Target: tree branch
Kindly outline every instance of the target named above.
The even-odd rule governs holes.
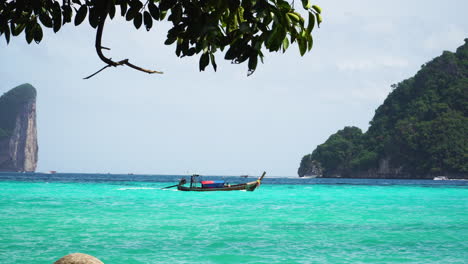
[[[108,5],[113,3],[111,3],[107,0],[102,7],[102,12],[99,18],[99,23],[97,28],[95,44],[96,51],[100,59],[107,64],[107,65],[102,68],[93,74],[83,79],[88,79],[94,76],[105,69],[111,66],[115,67],[119,66],[126,65],[132,68],[146,73],[151,74],[156,73],[161,74],[164,72],[158,71],[150,70],[142,68],[131,63],[126,59],[116,62],[111,59],[104,56],[102,50],[104,49],[111,50],[101,45],[102,41],[102,36],[105,23],[108,13]]]
[[[159,71],[150,70],[141,68],[141,67],[135,65],[130,63],[127,58],[127,60],[124,64],[132,68],[140,71],[145,72],[149,74],[157,73],[159,74],[163,74],[163,72]]]
[[[110,67],[110,65],[107,65],[105,66],[96,72],[92,74],[87,77],[83,78],[84,79],[88,79],[92,77],[102,71],[108,67]]]

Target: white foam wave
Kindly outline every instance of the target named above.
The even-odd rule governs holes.
[[[160,188],[146,187],[126,187],[117,189],[118,190],[151,190],[158,189]]]

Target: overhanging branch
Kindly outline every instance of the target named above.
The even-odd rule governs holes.
[[[83,79],[88,79],[94,76],[105,69],[111,66],[116,67],[125,65],[130,67],[136,70],[144,72],[150,74],[159,73],[157,74],[161,74],[164,72],[145,69],[130,63],[128,59],[121,60],[117,62],[113,61],[112,59],[105,56],[102,51],[104,49],[111,50],[101,45],[102,40],[102,36],[105,23],[108,13],[108,5],[113,3],[106,2],[105,6],[102,9],[101,15],[99,19],[99,23],[97,28],[95,44],[96,51],[100,59],[107,64],[107,65],[102,68],[96,72]]]

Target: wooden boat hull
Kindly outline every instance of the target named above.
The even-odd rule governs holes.
[[[241,184],[229,185],[221,187],[208,188],[200,187],[194,187],[184,186],[184,184],[181,184],[177,185],[177,189],[181,191],[196,191],[200,192],[211,191],[234,191],[238,190],[253,191],[260,186],[262,180],[265,175],[265,171],[259,179],[258,177],[258,180],[246,183]]]
[[[231,191],[240,190],[253,191],[258,187],[259,183],[260,182],[254,181],[256,182],[252,182],[244,184],[240,184],[228,186],[217,188],[212,188],[194,187],[180,186],[182,185],[177,186],[178,190],[183,191],[200,191],[198,192],[205,191]]]

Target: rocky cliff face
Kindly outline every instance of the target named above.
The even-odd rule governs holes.
[[[437,176],[445,176],[449,178],[468,179],[468,103],[468,39],[465,39],[465,44],[458,48],[455,53],[447,51],[423,65],[419,71],[412,77],[392,86],[392,90],[381,106],[377,108],[368,130],[364,133],[358,127],[347,127],[334,133],[322,144],[318,145],[312,153],[305,155],[297,172],[301,176],[313,169],[313,160],[323,168],[323,177],[393,178],[408,178],[431,179]]]
[[[15,88],[4,95],[0,99],[0,127],[4,132],[0,139],[0,171],[23,171],[30,172],[35,171],[37,165],[38,157],[37,131],[36,122],[36,90],[30,85],[26,84]]]

